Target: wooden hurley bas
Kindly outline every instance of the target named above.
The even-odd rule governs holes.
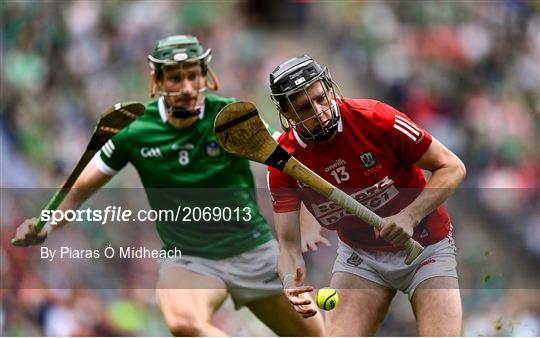
[[[227,152],[247,159],[273,167],[302,182],[349,212],[381,231],[383,224],[382,218],[354,199],[319,176],[285,151],[271,136],[259,116],[259,112],[252,102],[235,102],[224,107],[217,116],[214,123],[214,129],[219,143]],[[422,246],[411,238],[407,241],[405,248],[408,253],[405,262],[408,266],[423,250]]]

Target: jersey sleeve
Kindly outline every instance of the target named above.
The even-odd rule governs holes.
[[[124,167],[128,163],[129,159],[127,149],[126,141],[128,128],[124,129],[114,136],[102,146],[98,154],[95,158],[96,164],[99,170],[105,174],[110,176],[114,175]]]
[[[272,167],[268,167],[268,174],[267,179],[274,212],[281,213],[295,211],[299,210],[301,200],[297,191],[298,187],[294,179],[291,177]]]
[[[417,162],[427,150],[432,141],[432,137],[429,133],[414,122],[405,114],[382,102],[377,102],[373,108],[373,123],[378,133],[382,137],[384,141],[404,163],[413,164]]]

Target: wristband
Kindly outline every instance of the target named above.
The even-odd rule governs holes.
[[[290,288],[290,284],[292,283],[292,287],[296,287],[295,279],[296,279],[295,275],[293,274],[286,274],[283,278],[282,283],[284,288],[286,289]]]

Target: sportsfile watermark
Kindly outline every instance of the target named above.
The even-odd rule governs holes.
[[[65,222],[82,222],[87,221],[99,223],[103,225],[109,222],[146,222],[144,221],[160,222],[247,222],[251,221],[253,216],[252,211],[250,207],[190,207],[178,205],[175,210],[171,209],[148,210],[142,209],[136,211],[120,206],[108,206],[103,209],[96,209],[90,208],[74,210],[70,209],[66,210],[43,210],[40,215],[40,219],[53,225]]]
[[[212,259],[223,265],[221,258],[244,251],[248,256],[247,267],[256,264],[255,259],[262,259],[262,265],[275,261],[275,251],[261,251],[260,247],[272,239],[270,232],[274,230],[273,204],[267,189],[171,189],[105,188],[95,192],[78,210],[70,204],[62,205],[58,211],[42,211],[44,204],[55,193],[55,189],[4,189],[0,205],[2,212],[3,257],[9,262],[1,267],[14,272],[0,274],[2,285],[16,285],[20,283],[16,269],[20,266],[27,266],[38,278],[26,281],[23,288],[43,288],[43,280],[49,288],[68,288],[73,285],[93,289],[108,289],[123,288],[134,283],[137,288],[154,288],[162,264],[197,266],[200,258]],[[454,256],[461,290],[496,289],[538,289],[539,281],[538,271],[540,252],[538,248],[538,189],[476,189],[456,189],[445,207],[450,217],[454,245],[445,258]],[[323,228],[355,217],[338,205],[323,198],[317,198],[301,207],[311,215],[323,227],[319,233],[331,243],[331,248],[319,243],[317,252],[308,251],[306,284],[318,287],[326,286],[338,252],[338,232]],[[419,195],[420,190],[398,188],[387,180],[377,180],[375,186],[345,189],[348,194],[373,211],[384,215],[395,199],[403,196],[412,199]],[[54,228],[40,245],[23,248],[11,246],[8,241],[16,236],[17,228],[24,221],[33,217],[46,219]],[[419,273],[428,273],[446,263],[436,256],[421,258],[413,268]],[[365,257],[351,253],[343,257],[343,266],[352,269],[361,269],[366,263]],[[310,192],[307,187],[285,190],[280,196],[299,196]],[[178,288],[194,288],[187,279],[169,287]],[[214,284],[204,285],[197,284],[196,288],[214,288]],[[181,250],[181,256],[170,251],[173,247]],[[77,195],[85,195],[90,192],[76,190]],[[371,234],[365,226],[362,235]],[[416,237],[421,241],[424,235],[423,231]],[[67,221],[62,227],[52,224]]]

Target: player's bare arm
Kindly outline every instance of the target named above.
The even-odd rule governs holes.
[[[300,213],[301,246],[302,252],[305,253],[309,251],[318,251],[318,245],[332,246],[331,244],[321,233],[322,227],[312,214],[308,210],[302,202]]]
[[[73,187],[69,192],[58,208],[58,210],[76,210],[98,189],[106,183],[112,177],[101,172],[92,160],[85,168],[75,183]],[[67,221],[63,220],[54,225],[48,224],[37,234],[34,226],[39,222],[37,218],[26,219],[17,229],[15,238],[20,240],[20,246],[40,245],[52,231],[64,225]]]
[[[312,287],[303,285],[306,270],[301,250],[300,242],[299,211],[282,213],[274,213],[278,243],[279,241],[280,253],[278,259],[278,271],[284,287],[285,294],[297,312],[305,318],[313,317],[317,312],[307,293],[314,291]]]
[[[444,203],[463,180],[466,174],[466,168],[462,161],[452,152],[437,140],[433,137],[433,141],[419,161],[415,165],[418,167],[432,172],[432,174],[420,195],[409,205],[396,215],[384,218],[385,225],[381,231],[380,236],[394,245],[398,246],[402,246],[408,238],[412,236],[414,228],[419,224],[421,220],[443,203]]]

